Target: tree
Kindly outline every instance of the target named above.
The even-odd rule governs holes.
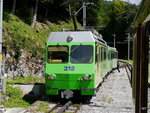
[[[106,2],[105,5],[106,6],[104,12],[105,10],[104,22],[106,27],[99,31],[101,32],[104,38],[107,42],[113,42],[114,37],[113,36],[114,33],[116,37],[116,42],[122,42],[125,44],[117,44],[116,46],[120,54],[120,58],[125,58],[127,55],[127,48],[126,50],[127,44],[125,41],[127,37],[127,33],[131,32],[131,25],[135,16],[136,12],[138,8],[137,6],[129,3],[118,0],[114,0],[113,2]],[[111,44],[110,46],[112,46]]]
[[[47,4],[52,3],[54,1],[52,0],[36,0],[35,5],[33,16],[33,21],[32,19],[31,27],[34,28],[36,22],[37,16],[38,7],[39,1],[42,3]],[[49,9],[49,5],[47,5],[47,7],[45,13],[45,17],[47,17]]]
[[[38,4],[39,0],[36,0],[35,7],[34,11],[33,18],[31,25],[32,28],[34,28],[36,21],[37,16]]]
[[[11,9],[11,14],[14,14],[15,13],[16,5],[16,0],[13,0],[12,11]]]
[[[45,18],[47,18],[49,10],[49,5],[51,2],[52,4],[54,0],[40,0],[41,2],[42,3],[46,5]]]
[[[108,2],[105,4],[106,8],[105,6],[105,11],[104,22],[106,27],[102,30],[103,34],[108,41],[113,40],[109,37],[112,37],[112,34],[116,34],[117,38],[118,41],[122,41],[126,38],[126,34],[125,36],[127,30],[130,26],[133,20],[136,13],[137,7],[136,5],[133,5],[129,3],[118,0],[114,0],[114,2]]]

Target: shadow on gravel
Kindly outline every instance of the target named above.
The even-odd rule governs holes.
[[[30,94],[28,94],[24,96],[23,99],[24,100],[30,104],[32,104],[37,101],[42,99],[40,98],[42,97],[37,96],[33,96]]]
[[[26,95],[24,95],[23,100],[24,100],[30,104],[32,104],[36,101],[40,100],[44,100],[45,98],[45,88],[44,84],[34,83],[36,84],[29,85],[31,84],[26,84],[30,86],[25,86],[24,92],[25,90]]]

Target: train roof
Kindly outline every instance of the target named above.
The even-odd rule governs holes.
[[[109,47],[110,50],[115,50],[117,49],[113,47]]]
[[[102,44],[107,45],[105,41],[103,40],[101,35],[94,31],[93,32],[91,31],[79,30],[81,31],[71,31],[70,29],[70,31],[54,32],[51,33],[48,38],[47,42],[97,42]]]

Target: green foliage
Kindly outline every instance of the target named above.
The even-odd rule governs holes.
[[[116,34],[116,39],[117,41],[121,41],[125,40],[127,36],[126,37],[126,33],[127,33],[131,30],[130,27],[131,24],[134,18],[135,14],[136,14],[137,6],[133,5],[129,3],[118,0],[113,1],[115,2],[109,2],[105,4],[105,15],[104,22],[107,27],[104,28],[102,32],[106,40],[111,41],[112,41],[112,34]]]
[[[13,80],[8,78],[7,77],[6,82],[11,84],[16,83],[44,83],[45,82],[45,78],[43,77],[32,76],[28,76],[26,77],[22,77],[14,78]]]
[[[30,105],[29,103],[23,100],[23,98],[22,91],[18,88],[14,88],[11,86],[7,85],[6,88],[6,94],[3,94],[9,97],[10,98],[6,101],[1,103],[5,106],[4,107],[8,108],[15,107],[26,107]]]
[[[46,4],[50,3],[53,3],[54,0],[39,0],[43,3],[48,3]]]
[[[12,86],[7,86],[6,89],[6,95],[9,95],[10,98],[21,98],[22,96],[22,91],[20,89],[11,87]]]
[[[91,0],[90,2],[94,3],[94,5],[92,4],[87,6],[87,25],[90,26],[103,26],[104,25],[103,20],[105,14],[104,11],[104,1],[102,0]]]
[[[31,21],[33,17],[33,13],[35,5],[35,0],[30,0],[32,1],[26,0],[20,1],[18,0],[17,2],[15,15],[17,15],[17,16],[11,15],[6,12],[4,14],[4,29],[3,27],[4,45],[8,52],[17,57],[21,55],[21,51],[22,49],[29,52],[34,56],[38,57],[40,56],[44,57],[44,49],[45,43],[50,32],[55,31],[60,31],[64,28],[68,29],[72,29],[74,27],[73,26],[70,22],[69,9],[68,7],[70,3],[72,13],[78,11],[78,9],[82,7],[84,1],[85,2],[90,2],[86,0],[39,0],[39,4],[38,8],[37,17],[38,22],[36,24],[35,29],[31,28],[30,25]],[[131,4],[127,2],[123,2],[122,0],[113,0],[113,2],[109,1],[101,0],[91,0],[89,1],[95,4],[93,5],[91,4],[86,6],[87,14],[87,26],[91,26],[101,33],[106,41],[111,42],[113,41],[113,37],[112,34],[116,34],[116,42],[121,42],[125,40],[126,40],[126,33],[127,33],[131,32],[131,28],[130,26],[135,16],[138,6]],[[5,11],[10,11],[12,8],[12,2],[9,0],[5,0],[4,3],[4,7]],[[82,25],[83,21],[83,15],[82,10],[78,13],[77,18],[78,20]],[[145,16],[148,12],[144,12]],[[47,22],[50,21],[54,23]]]
[[[73,24],[71,22],[67,23],[63,21],[59,21],[59,23],[58,25],[54,24],[50,24],[49,26],[49,23],[43,24],[45,23],[37,23],[35,27],[35,29],[31,28],[28,24],[26,24],[17,17],[17,16],[9,14],[6,11],[4,14],[3,29],[4,45],[9,53],[10,53],[16,57],[16,58],[21,55],[21,51],[24,50],[29,52],[32,53],[33,56],[38,57],[44,57],[45,47],[45,42],[46,42],[48,37],[51,31],[52,32],[57,31],[61,31],[63,28],[68,29],[73,28]]]

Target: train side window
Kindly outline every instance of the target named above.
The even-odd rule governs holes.
[[[106,56],[107,52],[106,54],[106,48],[104,48],[104,60],[106,60]]]
[[[47,62],[50,63],[67,63],[68,61],[69,52],[69,48],[66,46],[49,46],[48,49],[48,53],[47,51],[48,55],[48,57],[47,55],[48,59]]]
[[[101,61],[105,60],[103,58],[104,51],[103,50],[103,46],[101,49]]]
[[[98,53],[98,47],[96,47],[96,48],[95,52],[96,50],[95,55],[95,63],[99,62],[98,61],[99,54]]]

